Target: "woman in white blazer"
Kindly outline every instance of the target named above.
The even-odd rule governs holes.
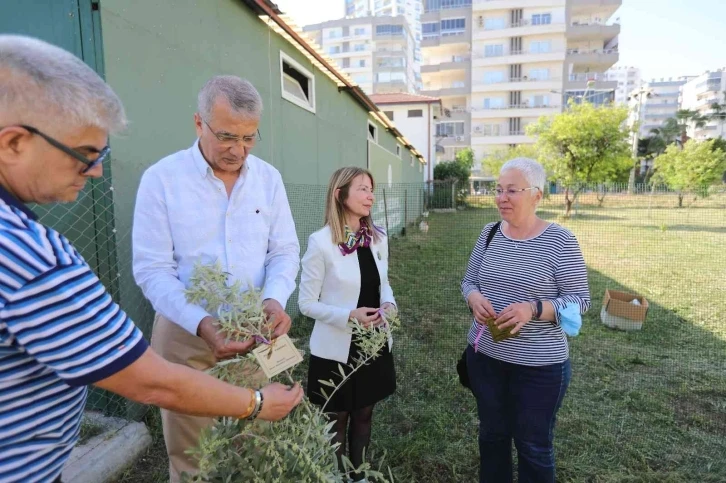
[[[325,226],[310,236],[306,253],[303,257],[299,296],[300,312],[316,320],[310,342],[311,358],[309,368],[307,393],[311,401],[322,406],[326,402],[321,393],[320,380],[328,380],[338,373],[338,365],[348,363],[357,355],[357,346],[347,322],[354,318],[364,325],[375,325],[383,322],[378,310],[396,310],[395,301],[388,279],[388,251],[385,233],[372,223],[371,210],[375,200],[373,177],[367,170],[355,167],[338,169],[331,177],[326,198]],[[335,416],[334,441],[339,443],[338,457],[347,454],[355,467],[360,466],[370,441],[372,416],[374,404],[394,393],[396,387],[395,372],[392,354],[392,338],[377,357],[356,371],[327,404],[326,409]],[[364,481],[360,475],[353,480]]]

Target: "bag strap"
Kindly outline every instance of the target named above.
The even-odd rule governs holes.
[[[488,234],[485,244],[485,251],[487,249],[499,228],[501,224],[501,221],[494,223]],[[478,344],[483,333],[485,325],[484,323],[480,328],[475,339],[474,348],[476,354],[478,351]]]

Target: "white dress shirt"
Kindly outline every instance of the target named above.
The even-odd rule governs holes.
[[[193,334],[204,317],[209,315],[204,308],[187,302],[184,294],[196,262],[211,263],[219,261],[223,269],[230,274],[229,283],[240,280],[246,288],[249,283],[263,290],[263,299],[276,299],[284,308],[295,287],[300,249],[290,208],[280,173],[271,165],[252,155],[247,157],[241,174],[229,197],[222,181],[216,177],[200,151],[197,140],[192,147],[168,156],[147,169],[142,177],[137,196],[133,224],[133,273],[137,283],[156,311]]]
[[[310,341],[310,353],[316,356],[345,363],[347,361],[352,340],[352,332],[348,325],[350,312],[357,307],[361,286],[360,266],[356,252],[346,255],[342,254],[337,244],[333,243],[330,227],[326,226],[309,237],[308,248],[302,260],[302,270],[298,303],[302,314],[315,319],[315,323]],[[388,250],[386,237],[382,236],[378,241],[374,241],[370,246],[380,277],[380,306],[387,302],[397,305],[388,279]],[[389,349],[392,348],[393,339],[389,337]]]

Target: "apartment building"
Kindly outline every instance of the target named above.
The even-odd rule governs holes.
[[[415,53],[415,38],[405,16],[368,16],[362,17],[338,19],[306,26],[302,29],[319,45],[324,52],[368,94],[405,92],[412,93],[416,92]]]
[[[675,116],[680,106],[679,100],[681,87],[695,76],[683,76],[683,77],[654,80],[642,83],[638,89],[631,91],[629,103],[630,111],[630,123],[639,122],[639,137],[647,137],[653,129],[660,128],[667,119]],[[641,91],[643,95],[636,95]]]
[[[605,79],[609,81],[618,82],[615,91],[614,103],[620,105],[627,105],[630,93],[641,85],[641,73],[639,68],[627,66],[614,66],[605,73]]]
[[[351,17],[379,16],[388,17],[392,17],[401,16],[405,17],[412,32],[414,39],[414,56],[413,69],[416,87],[417,90],[421,88],[420,66],[421,62],[421,49],[420,45],[422,33],[421,30],[421,16],[423,9],[423,4],[422,0],[345,0],[345,6],[346,16]]]
[[[709,71],[688,81],[681,86],[679,98],[680,108],[699,112],[702,115],[710,118],[706,125],[701,127],[689,126],[688,131],[688,136],[694,139],[701,140],[724,137],[725,125],[723,117],[712,117],[717,111],[712,108],[715,103],[723,107],[726,102],[726,67],[715,71]],[[721,113],[726,115],[726,111]]]
[[[534,139],[525,135],[525,127],[543,115],[553,115],[562,111],[568,100],[600,103],[614,100],[617,82],[606,79],[605,72],[618,61],[618,39],[620,24],[611,19],[623,0],[426,0],[422,20],[423,94],[442,98],[443,109],[439,155],[448,160],[461,148],[472,146],[477,162],[493,151],[524,143],[533,143]]]

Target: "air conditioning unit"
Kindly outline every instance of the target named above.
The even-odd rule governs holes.
[[[456,136],[455,139],[457,142],[460,142],[464,140],[464,137],[462,136]]]
[[[479,134],[483,131],[481,126],[475,126],[474,131]]]

